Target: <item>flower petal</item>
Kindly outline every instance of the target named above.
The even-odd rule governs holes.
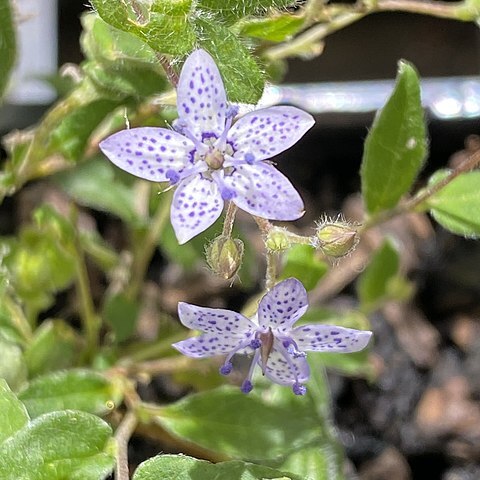
[[[293,145],[316,123],[311,115],[295,107],[289,106],[275,106],[250,112],[238,120],[232,127],[228,133],[227,140],[232,146],[235,152],[234,158],[243,160],[246,154],[252,155],[256,161],[271,158],[289,148]]]
[[[212,134],[219,138],[225,127],[227,103],[224,85],[218,69],[212,57],[205,51],[200,49],[193,52],[186,60],[180,75],[177,93],[177,106],[179,117],[186,127],[199,141],[206,135]]]
[[[108,137],[100,143],[99,147],[111,162],[120,168],[138,177],[153,181],[162,182],[170,180],[166,175],[167,171],[172,170],[178,172],[182,170],[189,162],[190,153],[195,149],[193,142],[179,133],[164,128],[148,127],[122,130]]]
[[[272,381],[281,385],[292,385],[296,383],[304,383],[308,381],[310,374],[310,369],[305,357],[296,357],[298,358],[289,357],[290,361],[288,362],[280,351],[275,346],[269,356],[265,371],[265,375]]]
[[[201,175],[197,174],[189,177],[180,182],[175,192],[171,208],[171,222],[180,245],[183,244],[192,238],[205,230],[215,222],[221,214],[223,209],[223,202],[217,186],[213,181],[205,178]]]
[[[258,310],[258,320],[261,327],[266,328],[270,327],[280,333],[284,333],[290,330],[291,326],[305,313],[308,307],[308,302],[307,293],[301,282],[294,278],[289,278],[277,284],[264,296],[260,302]]]
[[[194,358],[209,357],[219,355],[227,354],[235,348],[240,342],[238,339],[231,337],[226,337],[221,334],[213,333],[207,333],[199,336],[191,338],[172,344],[172,346],[185,355]]]
[[[250,333],[256,329],[256,325],[247,318],[239,313],[224,309],[217,309],[197,306],[183,302],[179,302],[178,307],[178,312],[181,323],[188,328],[199,330],[206,333],[210,333],[221,334],[227,336],[231,336],[235,335],[245,337],[246,334]]]
[[[300,218],[304,212],[304,205],[300,196],[288,179],[273,166],[263,161],[252,165],[245,164],[236,166],[232,174],[224,176],[223,181],[230,191],[235,193],[231,196],[232,201],[240,208],[251,214],[274,220],[294,220]]]
[[[317,351],[340,352],[347,353],[360,351],[366,347],[372,335],[372,332],[353,329],[329,325],[315,325],[311,324],[300,326],[292,330],[291,335],[292,339],[296,342],[297,346],[300,351]]]

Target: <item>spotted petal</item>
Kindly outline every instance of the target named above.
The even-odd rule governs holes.
[[[306,311],[308,307],[308,300],[306,291],[301,282],[294,278],[289,278],[277,284],[264,296],[260,302],[258,310],[258,320],[261,327],[266,328],[271,328],[280,332],[287,332],[291,327]]]
[[[181,323],[188,328],[198,330],[207,333],[221,334],[226,336],[239,335],[244,336],[256,329],[256,325],[247,318],[240,314],[229,310],[195,306],[181,301],[178,306],[178,312]]]
[[[100,148],[110,161],[120,168],[138,177],[153,181],[161,182],[170,180],[166,175],[167,171],[171,170],[179,172],[187,165],[190,154],[194,149],[194,145],[192,141],[176,132],[164,128],[144,127],[124,130],[116,133],[108,137],[99,144]]]
[[[273,220],[294,220],[300,218],[304,212],[303,201],[289,180],[273,166],[263,161],[252,165],[245,164],[236,166],[233,174],[225,175],[223,180],[229,191],[233,192],[232,201],[240,208],[251,214]]]
[[[183,354],[194,358],[211,357],[211,356],[227,354],[236,348],[240,342],[238,339],[231,337],[226,337],[221,334],[213,333],[207,333],[199,336],[191,338],[173,344],[171,345]]]
[[[209,227],[219,218],[223,208],[223,202],[217,186],[213,181],[205,178],[202,175],[199,174],[188,177],[180,182],[175,192],[171,208],[171,222],[178,240],[180,244],[183,244]]]
[[[212,134],[218,137],[224,131],[227,106],[226,96],[223,82],[218,69],[212,57],[205,50],[196,50],[186,60],[180,75],[177,93],[177,104],[179,119],[185,126],[198,140],[202,140],[202,136]]]
[[[296,343],[299,351],[323,351],[348,353],[360,351],[366,347],[372,335],[371,331],[363,331],[335,326],[329,325],[301,325],[291,331],[291,337]]]
[[[294,358],[290,355],[288,363],[286,359],[278,349],[274,347],[269,356],[265,371],[265,375],[272,381],[281,385],[292,385],[296,383],[304,383],[308,381],[310,374],[309,366],[305,357],[300,357]],[[261,361],[258,362],[261,367]]]
[[[269,159],[294,145],[314,124],[314,120],[311,115],[295,107],[289,106],[275,106],[250,112],[236,122],[228,132],[227,140],[232,145],[235,152],[233,157],[241,160],[245,159],[245,155],[250,154],[255,161]]]

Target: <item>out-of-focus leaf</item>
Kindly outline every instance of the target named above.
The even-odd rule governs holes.
[[[424,207],[429,210],[434,219],[445,228],[453,233],[471,238],[480,238],[480,171],[473,171],[459,175],[447,185],[426,200]],[[449,174],[449,170],[442,170],[435,173],[431,178],[429,182],[429,186],[433,185]]]
[[[94,13],[88,13],[81,18],[84,30],[81,40],[82,48],[88,59],[82,66],[84,71],[101,90],[119,98],[130,96],[137,98],[143,98],[162,91],[166,85],[166,80],[164,72],[155,55],[154,51],[138,37],[133,34],[117,29],[106,23]]]
[[[287,14],[279,14],[269,18],[256,18],[248,19],[241,23],[240,32],[243,35],[270,41],[275,42],[281,42],[286,40],[301,30],[304,22],[303,18]]]
[[[24,405],[19,401],[9,387],[7,383],[4,379],[0,378],[0,410],[2,413],[0,416],[0,444],[27,424],[29,420],[29,417]]]
[[[133,189],[125,184],[115,176],[115,171],[113,166],[110,162],[103,158],[98,157],[79,166],[74,170],[60,173],[54,178],[64,191],[65,191],[81,205],[100,210],[106,211],[117,216],[129,224],[135,223],[138,219],[138,215],[135,210],[135,193]]]
[[[107,299],[103,309],[103,316],[104,318],[112,328],[117,342],[121,342],[129,338],[132,334],[134,332],[140,310],[139,304],[126,297],[124,294],[117,294]]]
[[[13,300],[9,294],[4,293],[0,297],[0,337],[2,337],[8,341],[23,346],[31,340],[32,334],[31,327],[21,307]]]
[[[226,89],[228,99],[233,102],[256,103],[262,95],[264,86],[264,76],[257,63],[247,49],[229,29],[219,24],[198,19],[195,25],[197,29],[199,38],[199,45],[211,54],[220,70]]]
[[[337,463],[338,451],[336,448],[328,444],[318,445],[303,448],[289,455],[286,461],[282,463],[280,468],[285,471],[294,472],[301,478],[305,480],[343,480],[344,476],[335,464]]]
[[[197,5],[198,9],[215,16],[223,23],[231,23],[248,16],[253,15],[261,15],[266,13],[268,9],[276,8],[277,9],[283,9],[290,5],[294,4],[295,0],[224,0],[220,1],[216,0],[198,0]]]
[[[16,41],[15,28],[12,9],[10,0],[0,0],[0,57],[2,60],[0,71],[0,98],[2,97],[6,87],[13,67],[15,62],[16,50]]]
[[[384,107],[378,112],[365,143],[361,169],[362,193],[367,211],[371,214],[394,207],[403,195],[408,192],[424,163],[427,149],[426,131],[424,115],[421,103],[419,79],[416,71],[412,65],[404,61],[399,61],[397,79],[394,91]]]
[[[312,290],[324,274],[328,271],[328,267],[327,263],[317,258],[316,255],[315,249],[308,245],[295,245],[290,248],[285,256],[285,265],[282,272],[281,278],[286,279],[284,278],[294,277],[301,281],[307,290]]]
[[[255,459],[275,459],[303,446],[322,435],[322,427],[320,423],[312,421],[312,413],[307,402],[300,403],[288,388],[289,398],[281,403],[271,403],[253,393],[247,396],[241,392],[239,388],[224,387],[217,389],[192,395],[162,409],[160,414],[154,420],[173,434],[208,449],[234,458]],[[252,435],[252,419],[255,419],[255,431]],[[290,414],[295,410],[295,415]]]
[[[304,477],[293,476],[268,467],[238,461],[222,462],[215,464],[205,461],[182,455],[160,455],[141,464],[135,472],[132,480],[169,480],[173,478],[177,480],[208,479],[249,480],[296,480]]]
[[[46,372],[67,368],[73,365],[78,354],[78,350],[80,345],[80,340],[73,328],[61,320],[48,320],[43,322],[35,332],[34,337],[25,350],[24,355],[30,378]]]
[[[110,427],[99,418],[89,413],[72,411],[60,411],[43,415],[32,421],[12,435],[0,445],[0,479],[5,480],[98,480],[105,479],[113,469],[114,459],[111,437],[112,432]]]
[[[357,289],[359,297],[363,310],[368,312],[376,307],[377,303],[386,297],[389,292],[389,282],[397,275],[399,267],[399,254],[393,243],[390,239],[386,239],[381,247],[375,253],[369,264],[363,273],[359,278],[357,284]]]
[[[5,380],[13,390],[16,390],[23,385],[27,377],[27,372],[21,348],[16,344],[8,341],[0,336],[0,352],[1,356],[0,367],[0,378]]]
[[[150,4],[137,2],[119,2],[115,0],[92,0],[92,4],[102,19],[107,23],[117,28],[134,34],[144,40],[153,50],[172,55],[184,55],[194,49],[196,38],[190,17],[192,0],[169,0],[155,1]]]
[[[107,413],[121,400],[121,394],[118,385],[96,371],[80,370],[67,370],[59,372],[54,372],[37,378],[30,382],[26,388],[19,394],[19,398],[25,405],[31,417],[36,417],[42,414],[50,412],[70,409],[75,410],[80,410],[100,415]]]

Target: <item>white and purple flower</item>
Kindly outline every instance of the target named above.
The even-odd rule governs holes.
[[[100,143],[101,150],[117,166],[134,175],[155,182],[168,182],[177,186],[171,209],[171,220],[179,243],[183,244],[206,229],[216,221],[222,213],[224,201],[231,200],[240,208],[251,214],[273,220],[295,220],[303,215],[304,207],[301,198],[288,179],[271,164],[265,161],[287,149],[297,142],[314,123],[312,116],[297,108],[289,106],[276,106],[250,112],[233,123],[236,110],[228,105],[222,79],[218,69],[211,56],[203,50],[196,50],[187,58],[180,75],[177,93],[177,106],[179,118],[174,122],[174,130],[155,127],[146,127],[123,130],[110,136]]]
[[[186,303],[179,303],[178,310],[181,323],[189,328],[202,331],[202,335],[172,344],[181,353],[190,357],[199,358],[227,354],[226,360],[220,369],[220,373],[226,375],[232,371],[232,355],[253,353],[253,357],[247,377],[244,381],[241,388],[245,394],[253,389],[252,379],[256,364],[260,366],[264,374],[272,381],[279,384],[291,386],[295,394],[302,395],[307,392],[304,383],[308,381],[310,373],[305,351],[341,352],[346,353],[359,351],[366,347],[373,332],[319,324],[303,325],[293,328],[294,323],[305,313],[308,307],[307,293],[301,282],[294,278],[290,278],[279,283],[266,294],[260,302],[257,314],[253,319],[249,319],[238,313],[229,310],[200,307]]]

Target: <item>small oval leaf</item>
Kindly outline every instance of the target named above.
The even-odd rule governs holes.
[[[362,193],[367,211],[371,214],[394,207],[402,196],[409,191],[418,173],[424,164],[427,148],[425,120],[420,97],[420,88],[418,75],[413,66],[402,60],[399,64],[395,89],[383,109],[377,113],[371,130],[365,142],[364,152],[361,168]]]

